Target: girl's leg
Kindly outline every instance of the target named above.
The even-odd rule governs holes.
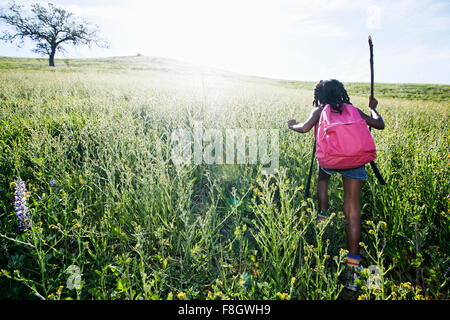
[[[328,210],[328,185],[330,177],[331,176],[326,173],[319,167],[318,181],[317,188],[319,211],[320,212],[327,212]]]
[[[349,178],[343,176],[344,194],[344,212],[346,216],[347,220],[347,241],[348,249],[349,253],[355,255],[359,255],[359,245],[361,234],[361,229],[360,218],[361,214],[360,209],[360,197],[362,184],[362,180],[357,180]]]

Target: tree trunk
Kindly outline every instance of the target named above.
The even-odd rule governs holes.
[[[56,48],[53,48],[52,47],[51,52],[49,56],[49,66],[53,67],[55,66],[54,61],[54,57],[56,52]]]

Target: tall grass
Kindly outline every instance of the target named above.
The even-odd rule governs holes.
[[[264,79],[179,70],[168,72],[145,67],[145,60],[139,62],[132,71],[117,62],[90,62],[90,68],[79,66],[77,61],[56,69],[20,67],[9,58],[0,77],[0,246],[0,297],[20,299],[357,299],[448,299],[449,254],[448,117],[448,100],[413,100],[385,97],[379,98],[379,107],[387,126],[384,131],[373,133],[378,149],[378,165],[387,182],[387,186],[380,186],[368,167],[369,179],[363,184],[362,211],[362,253],[364,266],[376,265],[382,282],[376,288],[364,284],[361,293],[349,294],[342,286],[345,250],[345,221],[342,211],[343,188],[340,179],[333,176],[329,193],[332,216],[329,221],[317,223],[316,199],[304,198],[304,185],[311,155],[312,135],[297,135],[286,128],[286,119],[305,119],[309,113],[312,91]],[[206,128],[238,128],[279,129],[280,167],[277,174],[264,177],[256,165],[176,165],[171,160],[171,133],[178,128],[192,128],[195,122]],[[18,177],[25,181],[29,194],[31,228],[23,233],[18,229],[13,207],[14,182]],[[81,274],[80,286],[72,287],[67,283],[69,266],[77,266]],[[364,109],[368,98],[352,95],[352,103]]]

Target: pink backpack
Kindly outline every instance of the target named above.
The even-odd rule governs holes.
[[[330,105],[326,105],[322,112],[318,125],[315,126],[316,148],[317,158],[320,166],[326,169],[345,169],[356,168],[373,161],[376,157],[376,146],[366,123],[361,117],[357,108],[350,104],[344,104],[341,108],[342,114],[331,108]]]

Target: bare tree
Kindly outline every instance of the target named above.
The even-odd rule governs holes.
[[[86,45],[90,47],[93,44],[103,48],[109,48],[108,41],[98,38],[99,29],[97,25],[91,26],[85,21],[62,8],[57,7],[50,2],[46,7],[36,3],[31,5],[31,10],[32,14],[27,15],[22,6],[11,1],[7,10],[0,10],[0,20],[13,27],[15,32],[10,32],[6,31],[0,38],[0,40],[8,41],[12,43],[17,42],[20,47],[26,37],[37,43],[33,51],[43,55],[48,55],[49,59],[49,66],[54,66],[54,58],[57,51],[61,52],[64,51],[63,45],[70,43],[75,46]]]

